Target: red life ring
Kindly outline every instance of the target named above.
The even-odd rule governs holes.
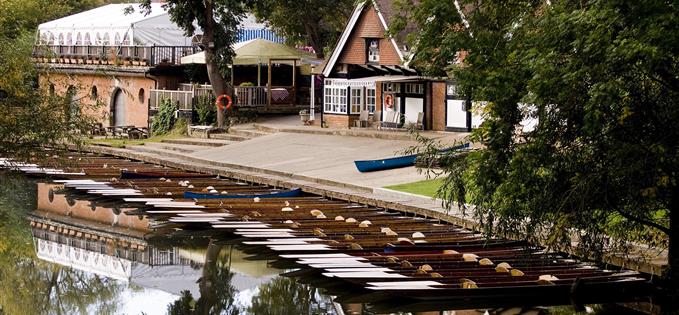
[[[389,94],[388,94],[386,95],[385,96],[385,101],[384,99],[385,104],[388,109],[392,109],[394,105],[394,100],[393,95]]]
[[[220,110],[230,109],[232,105],[232,99],[229,95],[223,94],[216,98],[216,104]],[[223,100],[226,99],[226,106],[224,106],[224,104]]]

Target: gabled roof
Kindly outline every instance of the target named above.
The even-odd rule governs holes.
[[[351,17],[341,35],[336,46],[323,71],[323,75],[327,77],[331,74],[332,70],[335,66],[360,17],[366,7],[367,1],[361,1],[355,8]],[[388,31],[388,21],[395,13],[391,0],[372,0],[370,2],[375,9],[384,29]],[[406,56],[407,52],[404,50],[404,46],[398,44],[395,38],[389,38],[399,56],[402,63],[407,63]]]

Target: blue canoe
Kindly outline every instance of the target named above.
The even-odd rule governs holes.
[[[360,160],[354,161],[355,165],[359,172],[368,172],[392,169],[405,167],[414,166],[418,154],[412,154],[412,155],[390,158],[375,160]],[[470,147],[469,143],[464,144],[444,149],[439,152],[445,152],[461,150],[466,149]]]
[[[184,192],[184,199],[218,199],[249,198],[283,198],[298,197],[302,195],[302,190],[299,188],[283,191],[275,191],[270,193],[260,194],[252,194],[248,195],[242,194],[225,195],[217,194],[209,194],[188,192]]]

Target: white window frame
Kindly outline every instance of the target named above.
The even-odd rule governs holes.
[[[366,108],[370,113],[374,113],[376,109],[376,89],[374,88],[367,88],[366,91],[366,105],[365,103]]]
[[[380,62],[380,46],[379,39],[375,38],[371,38],[366,40],[367,44],[367,60],[366,60],[368,64],[376,64]],[[374,46],[371,44],[375,43],[375,45]]]
[[[422,83],[406,83],[405,86],[405,93],[408,94],[424,94],[424,87]]]
[[[347,87],[341,87],[325,86],[324,97],[324,112],[326,113],[347,114]]]
[[[350,111],[351,109],[351,114],[359,114],[364,108],[365,104],[363,94],[363,88],[361,87],[353,87],[349,90],[351,90],[351,96],[350,98],[351,102],[351,106]]]

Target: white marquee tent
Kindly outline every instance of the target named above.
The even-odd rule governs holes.
[[[168,12],[162,7],[162,3],[151,3],[151,13],[145,16],[138,4],[131,4],[111,4],[41,24],[38,28],[40,44],[53,45],[78,46],[102,45],[177,46],[191,46],[191,38],[184,35],[184,31],[171,21]],[[258,23],[254,17],[250,15],[241,22],[240,33],[241,40],[247,40],[256,37],[283,40],[278,37],[262,23]],[[126,9],[132,12],[126,13]]]

